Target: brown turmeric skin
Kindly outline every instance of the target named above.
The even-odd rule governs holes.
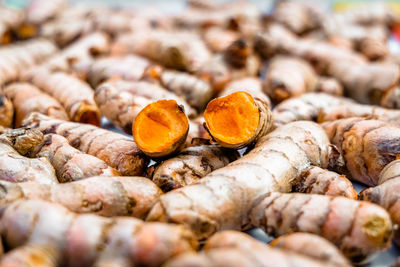
[[[57,49],[55,45],[51,42],[47,40],[43,39],[34,39],[27,41],[23,42],[10,46],[5,46],[0,49],[0,85],[3,85],[4,83],[17,80],[20,74],[36,64],[40,64],[50,56],[56,53]]]
[[[12,102],[9,98],[8,98],[2,93],[0,93],[0,126],[5,127],[9,127],[11,126],[13,122],[14,110],[14,106]]]
[[[33,181],[44,184],[53,184],[58,183],[54,168],[46,158],[35,158],[31,159],[20,155],[4,137],[4,135],[0,135],[0,180],[12,182],[22,182]]]
[[[374,204],[362,201],[358,201],[342,197],[334,197],[319,195],[299,194],[301,193],[284,194],[276,192],[272,192],[267,194],[254,205],[249,215],[253,226],[260,227],[269,234],[274,236],[278,236],[293,232],[304,232],[317,234],[327,239],[337,246],[351,261],[358,263],[364,262],[375,253],[390,247],[392,232],[392,224],[388,213],[382,208]]]
[[[338,248],[328,241],[320,236],[308,233],[299,233],[293,233],[281,236],[273,240],[270,245],[274,247],[308,256],[312,258],[330,263],[336,264],[338,266],[351,266],[349,260],[342,254]]]
[[[114,125],[118,126],[128,134],[132,134],[132,123],[140,111],[147,105],[155,101],[163,99],[172,99],[174,100],[184,107],[185,113],[190,117],[195,115],[196,111],[182,98],[174,94],[155,84],[143,81],[138,82],[115,79],[116,80],[110,80],[100,85],[95,91],[95,100],[103,115],[107,117]]]
[[[209,142],[211,139],[210,135],[204,127],[204,118],[203,116],[199,116],[198,118],[192,119],[189,120],[189,129],[188,136],[186,142],[186,147],[189,147],[198,145],[199,143],[202,144]]]
[[[400,199],[398,193],[400,189],[400,160],[395,160],[385,166],[385,167],[380,174],[378,186],[368,188],[364,190],[360,193],[360,199],[370,201],[379,205],[385,208],[389,213],[391,217],[393,224],[399,226],[400,224]],[[397,244],[400,244],[400,233],[397,227],[394,233],[394,239]]]
[[[5,257],[0,260],[0,264],[3,266],[20,266],[53,267],[57,267],[57,263],[59,260],[59,256],[57,252],[52,248],[48,246],[44,245],[25,245],[17,248],[7,253]]]
[[[400,111],[393,109],[388,109],[376,106],[359,104],[347,98],[331,96],[323,93],[308,93],[296,98],[286,100],[275,107],[273,111],[274,122],[276,126],[299,120],[308,120],[321,122],[332,121],[344,118],[357,117],[366,117],[388,122],[399,125],[400,123]]]
[[[334,172],[330,171],[314,166],[299,175],[298,181],[294,184],[293,189],[294,192],[313,194],[318,194],[332,196],[343,196],[352,199],[357,199],[357,193],[351,182],[343,175],[340,175]]]
[[[209,102],[205,111],[204,116],[206,122],[205,124],[210,134],[221,146],[229,148],[240,148],[257,141],[260,138],[271,130],[272,122],[272,117],[268,104],[263,102],[259,99],[255,99],[249,94],[243,91],[239,91],[224,97],[216,98]]]
[[[226,150],[216,145],[203,145],[201,146],[196,146],[184,149],[178,155],[163,162],[155,168],[152,178],[153,182],[155,183],[165,192],[192,184],[196,182],[211,172],[227,165],[231,162],[239,157],[238,153]]]
[[[207,45],[209,49],[215,53],[220,53],[224,51],[226,49],[235,41],[239,38],[239,34],[233,30],[225,29],[218,27],[210,27],[206,29],[205,29],[202,35],[203,39]]]
[[[115,169],[123,175],[131,176],[142,175],[147,164],[147,160],[143,154],[132,139],[128,137],[108,130],[102,129],[92,125],[69,122],[53,119],[41,114],[33,113],[22,123],[25,127],[39,130],[46,134],[53,133],[64,136],[72,146],[83,152],[96,157],[102,160],[109,166]]]
[[[147,155],[151,157],[162,157],[179,152],[185,144],[189,129],[189,122],[187,117],[184,112],[182,107],[177,104],[175,100],[159,100],[148,105],[142,110],[138,114],[135,119],[132,127],[133,137],[139,148]]]
[[[350,118],[322,124],[332,144],[336,145],[339,150],[343,155],[346,163],[346,167],[350,178],[370,186],[374,186],[378,184],[379,175],[382,170],[387,164],[396,159],[400,152],[398,143],[400,136],[400,127],[382,121],[359,118]]]
[[[257,199],[271,191],[290,192],[295,179],[305,170],[312,165],[324,168],[333,168],[332,163],[337,162],[337,156],[326,135],[320,126],[316,123],[303,121],[288,124],[277,129],[260,139],[254,148],[248,154],[224,167],[214,171],[202,178],[196,183],[169,192],[163,195],[153,207],[147,218],[150,221],[168,221],[188,225],[195,233],[198,239],[205,239],[220,229],[241,229],[249,226],[248,214]],[[225,190],[214,190],[221,187]]]
[[[178,256],[167,262],[165,266],[171,267],[180,266],[211,266],[215,267],[220,266],[245,267],[256,266],[263,266],[267,267],[280,266],[334,266],[334,262],[323,261],[286,250],[271,247],[256,240],[244,233],[240,232],[227,230],[216,233],[207,241],[204,247],[204,251],[196,254],[192,253],[186,253]],[[342,266],[350,266],[348,263]]]
[[[4,242],[8,248],[13,249],[28,245],[46,245],[52,248],[60,257],[56,265],[75,266],[91,266],[112,259],[123,259],[132,265],[153,266],[159,266],[168,259],[179,254],[197,249],[197,243],[192,233],[186,228],[180,225],[157,223],[146,223],[138,219],[130,217],[121,217],[107,218],[91,214],[77,214],[70,211],[60,205],[39,200],[16,201],[5,207],[1,222],[1,234],[4,238]],[[54,231],[49,231],[50,226]]]
[[[317,81],[317,77],[311,66],[307,62],[297,58],[279,56],[274,58],[273,58],[270,64],[269,69],[264,82],[264,92],[272,98],[272,100],[279,103],[286,99],[298,96],[306,92],[310,92],[316,90]]]
[[[20,127],[23,120],[32,112],[38,112],[53,118],[64,120],[69,120],[68,116],[65,110],[61,104],[57,100],[41,91],[36,86],[26,83],[13,83],[2,89],[7,96],[14,104],[16,116],[15,117],[15,127]]]
[[[0,200],[1,206],[20,199],[40,199],[60,204],[72,211],[78,213],[93,213],[99,215],[108,217],[119,216],[132,216],[137,218],[144,219],[162,192],[155,184],[148,179],[143,177],[120,177],[116,176],[112,177],[99,176],[95,176],[84,180],[61,184],[55,184],[51,185],[27,182],[25,183],[12,183],[0,181],[0,185],[4,188],[5,193]]]
[[[71,120],[77,122],[87,123],[95,125],[100,125],[100,112],[94,100],[94,93],[88,84],[71,75],[61,72],[51,73],[49,70],[42,68],[29,71],[24,77],[24,80],[30,82],[57,100],[63,105]]]
[[[344,92],[344,89],[342,85],[337,79],[330,77],[319,76],[315,91],[335,96],[343,96]]]

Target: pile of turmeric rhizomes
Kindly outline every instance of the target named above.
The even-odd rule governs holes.
[[[11,6],[12,1],[2,1],[0,8],[0,266],[122,266],[351,266],[370,262],[400,240],[400,56],[391,53],[387,44],[393,29],[400,27],[400,16],[384,4],[366,4],[342,13],[323,13],[317,6],[295,1],[277,1],[269,14],[246,1],[220,3],[204,0],[188,0],[183,12],[171,14],[145,6],[138,10],[76,6],[68,5],[66,0],[30,0]],[[268,245],[249,235],[256,227],[274,239]],[[366,187],[361,193],[355,190],[353,181]]]

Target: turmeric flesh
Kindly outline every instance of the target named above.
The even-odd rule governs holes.
[[[175,100],[159,100],[148,105],[142,110],[138,114],[135,119],[132,127],[133,137],[139,148],[146,154],[152,157],[161,157],[178,152],[182,148],[185,143],[189,128],[189,124],[188,119],[183,111],[182,107],[178,106]]]
[[[377,186],[368,188],[364,190],[360,193],[360,199],[373,202],[385,208],[389,213],[391,217],[393,224],[397,225],[395,229],[394,235],[394,239],[397,244],[400,244],[400,233],[398,227],[400,224],[400,199],[398,193],[400,189],[400,160],[395,160],[385,166],[385,167],[380,174],[379,178],[379,182]]]
[[[53,97],[63,105],[71,120],[77,122],[87,123],[95,125],[100,125],[100,112],[94,100],[94,93],[88,84],[68,74],[61,72],[52,73],[48,70],[43,68],[40,68],[30,71],[25,74],[23,79],[28,82],[30,82],[48,94]]]
[[[152,178],[153,182],[155,183],[165,192],[188,185],[193,184],[211,172],[217,169],[225,166],[234,160],[238,158],[238,154],[234,152],[225,150],[219,146],[213,145],[203,145],[201,146],[196,146],[187,148],[181,151],[178,155],[163,162],[155,168]]]
[[[370,120],[362,118],[350,118],[322,124],[332,144],[336,145],[339,150],[343,155],[350,178],[370,186],[374,186],[378,184],[379,175],[383,168],[389,163],[395,160],[398,156],[400,152],[398,143],[400,139],[400,127],[378,120]]]
[[[83,152],[96,157],[102,160],[109,166],[115,169],[123,175],[130,176],[142,175],[147,164],[147,160],[143,154],[132,139],[126,136],[104,129],[102,129],[92,125],[69,122],[53,119],[41,114],[33,113],[24,121],[23,126],[29,128],[36,129],[46,134],[53,133],[64,136],[68,140],[69,144]]]
[[[267,193],[263,199],[260,199],[254,206],[249,214],[253,226],[260,227],[269,234],[274,236],[278,236],[293,232],[304,232],[317,234],[327,239],[337,246],[344,254],[348,258],[352,261],[358,263],[364,262],[375,253],[387,248],[390,246],[392,234],[392,224],[388,213],[382,208],[377,205],[363,201],[358,201],[342,197],[334,197],[319,195],[294,193],[286,194],[277,192]]]
[[[2,93],[0,93],[0,126],[5,127],[9,127],[11,126],[13,122],[14,110],[14,106],[12,102],[7,96]]]
[[[0,181],[0,183],[5,192],[0,199],[1,206],[20,199],[40,199],[60,204],[72,211],[78,213],[93,213],[99,215],[108,217],[119,216],[132,216],[138,218],[144,219],[162,192],[155,184],[148,179],[143,177],[117,177],[94,176],[84,180],[61,184],[42,184],[29,182],[21,183],[12,183]]]
[[[181,225],[158,223],[146,223],[138,219],[130,217],[121,217],[107,218],[91,214],[77,214],[70,211],[60,205],[39,200],[20,200],[3,207],[4,211],[1,222],[1,234],[4,238],[4,242],[9,249],[18,249],[28,245],[42,245],[50,247],[60,256],[56,265],[75,266],[92,266],[111,259],[123,259],[132,264],[146,266],[158,266],[171,257],[189,251],[197,250],[197,243],[193,235],[188,229]],[[6,255],[1,261],[8,260]],[[54,231],[49,231],[50,226]]]
[[[175,100],[178,104],[183,106],[186,114],[190,117],[195,115],[196,111],[182,98],[174,94],[155,84],[143,81],[138,82],[115,79],[116,80],[110,80],[97,87],[95,91],[95,100],[103,115],[107,117],[114,125],[118,126],[128,134],[132,134],[132,124],[139,112],[147,105],[155,101],[163,99],[170,99]]]
[[[164,265],[168,267],[183,266],[211,266],[215,267],[220,266],[244,267],[257,266],[267,266],[265,267],[282,266],[335,266],[333,262],[324,261],[289,251],[271,247],[256,240],[244,233],[233,231],[222,231],[213,235],[206,243],[202,253],[186,253],[173,258]],[[348,264],[342,266],[351,266]]]
[[[211,136],[223,147],[238,148],[245,146],[257,140],[264,135],[269,132],[272,124],[271,113],[267,104],[258,99],[254,99],[251,95],[243,91],[239,91],[224,97],[220,97],[210,101],[204,113],[204,117],[206,122],[206,126]]]
[[[249,224],[248,213],[256,200],[270,191],[290,192],[293,184],[302,171],[306,170],[312,165],[324,168],[335,167],[331,164],[337,161],[332,158],[336,154],[321,126],[312,122],[294,122],[278,128],[260,139],[253,150],[241,158],[205,176],[196,183],[169,192],[163,195],[153,207],[147,218],[150,221],[168,221],[188,225],[195,233],[198,239],[205,239],[220,229],[237,229],[246,228]],[[216,190],[217,187],[224,190]]]
[[[65,110],[61,104],[57,100],[41,91],[36,86],[26,83],[13,83],[2,89],[7,96],[14,104],[16,116],[15,121],[15,127],[20,127],[23,120],[32,112],[38,112],[53,118],[64,120],[69,120],[68,116]]]
[[[273,240],[270,244],[271,246],[285,250],[290,251],[301,254],[323,261],[336,264],[338,266],[351,266],[349,260],[341,253],[339,249],[327,240],[320,236],[308,233],[303,233],[300,232],[296,233],[292,233],[281,236]]]
[[[357,192],[352,184],[344,175],[340,175],[334,172],[322,169],[318,167],[314,166],[302,173],[293,187],[294,192],[325,195],[334,196],[343,196],[352,199],[357,199]]]

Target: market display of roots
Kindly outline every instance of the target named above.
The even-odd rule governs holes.
[[[216,2],[205,0],[188,0],[183,11],[170,13],[152,8],[111,8],[70,4],[65,0],[30,0],[21,2],[0,1],[0,267],[45,267],[68,266],[124,267],[135,266],[199,267],[304,266],[310,267],[351,266],[368,263],[400,240],[400,57],[399,40],[400,15],[392,5],[383,2],[365,3],[356,2],[340,12],[323,12],[317,4],[286,0],[277,0],[268,12],[247,1]],[[254,228],[274,239],[269,244],[259,241],[259,235],[245,233]],[[355,183],[364,184],[361,193]],[[400,259],[389,263],[399,266]]]

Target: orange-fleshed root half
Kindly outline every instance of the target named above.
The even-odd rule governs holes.
[[[149,156],[154,157],[161,157],[178,152],[184,145],[188,133],[189,127],[188,119],[184,112],[183,108],[177,104],[175,100],[159,100],[148,105],[139,113],[135,119],[132,130],[134,139],[140,149]]]
[[[249,94],[243,91],[238,91],[227,96],[214,99],[208,105],[205,111],[204,116],[206,123],[206,127],[211,135],[221,146],[231,148],[240,148],[258,140],[262,136],[271,130],[272,118],[270,110],[268,105],[259,99],[255,99]]]

